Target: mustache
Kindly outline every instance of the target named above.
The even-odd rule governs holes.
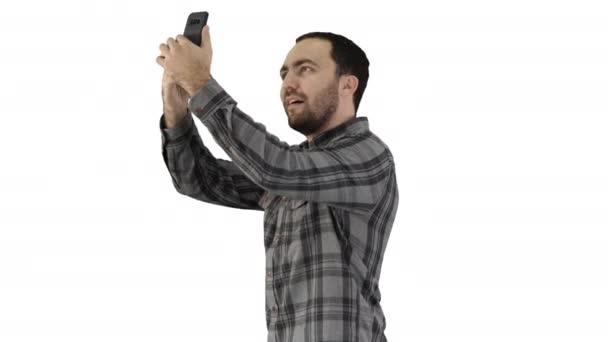
[[[284,96],[284,98],[290,97],[294,96],[293,97],[301,98],[299,99],[305,100],[306,98],[307,97],[302,94],[292,93],[286,93]]]

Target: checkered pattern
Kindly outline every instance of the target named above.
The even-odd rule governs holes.
[[[380,303],[379,279],[383,257],[396,213],[399,199],[393,158],[388,148],[369,128],[367,117],[357,117],[322,133],[311,142],[305,141],[298,145],[289,145],[267,131],[265,127],[240,110],[236,102],[213,78],[188,103],[188,114],[178,126],[168,129],[160,118],[163,157],[178,193],[209,203],[235,208],[264,211],[264,239],[266,255],[266,318],[269,342],[385,342],[386,321]],[[194,114],[210,132],[232,161],[215,158],[204,145],[190,114]]]

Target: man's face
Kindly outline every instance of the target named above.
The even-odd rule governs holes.
[[[319,131],[323,124],[332,117],[338,107],[339,101],[338,91],[339,81],[335,76],[336,65],[330,55],[331,45],[329,41],[316,38],[308,38],[299,42],[291,49],[286,58],[281,72],[282,84],[280,96],[291,128],[305,135],[310,135]],[[294,98],[303,101],[289,104]]]

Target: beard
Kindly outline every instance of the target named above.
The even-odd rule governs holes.
[[[291,109],[285,107],[285,111],[288,117],[288,122],[290,127],[304,135],[308,136],[318,132],[322,127],[333,115],[336,112],[338,104],[338,82],[337,79],[316,94],[320,94],[311,101],[307,101]]]

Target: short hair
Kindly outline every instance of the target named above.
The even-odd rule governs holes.
[[[353,98],[355,110],[355,116],[366,87],[369,76],[369,61],[365,53],[362,49],[349,39],[341,35],[328,32],[311,32],[300,36],[296,39],[296,43],[304,39],[311,38],[317,38],[326,40],[331,43],[331,49],[330,54],[333,60],[336,64],[336,78],[348,74],[356,76],[358,80],[358,85]]]

